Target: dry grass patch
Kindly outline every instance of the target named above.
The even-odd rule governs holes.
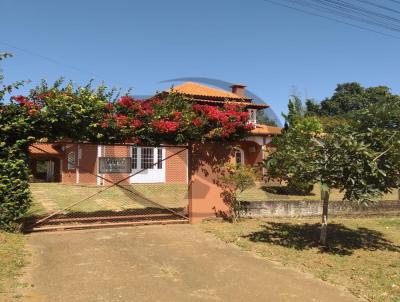
[[[319,228],[318,220],[312,218],[292,219],[246,219],[236,224],[220,221],[205,222],[201,227],[206,231],[212,233],[224,241],[233,243],[247,250],[255,252],[269,259],[313,274],[318,277],[331,283],[344,286],[357,296],[365,298],[370,301],[389,302],[400,302],[400,217],[387,218],[336,218],[331,221],[328,232],[329,245],[325,248],[320,248],[317,244]]]
[[[157,207],[157,203],[166,207],[177,208],[185,207],[188,203],[187,198],[187,185],[177,184],[138,184],[127,186],[132,192],[129,192],[119,187],[113,187],[98,194],[96,194],[107,187],[102,186],[79,185],[52,183],[32,183],[31,186],[34,202],[31,210],[28,215],[42,215],[53,211],[62,209],[76,202],[92,195],[93,197],[68,209],[67,212],[88,212],[105,211],[109,210],[114,211],[122,211],[128,209],[143,209],[147,207]]]
[[[24,265],[24,253],[23,249],[24,245],[24,239],[22,234],[5,233],[0,231],[0,301],[10,301],[13,297],[15,288],[17,284],[17,278],[19,274],[20,270]]]

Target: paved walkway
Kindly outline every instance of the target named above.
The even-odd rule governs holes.
[[[283,267],[215,239],[212,235],[203,233],[197,226],[183,225],[171,225],[169,226],[147,226],[141,227],[31,234],[29,240],[31,258],[24,281],[32,285],[20,291],[24,297],[18,301],[66,301],[70,302],[79,301],[89,302],[94,301],[239,301],[291,301],[345,302],[357,300],[344,291],[317,280],[309,276]]]

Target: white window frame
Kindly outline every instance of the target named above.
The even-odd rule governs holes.
[[[132,160],[132,176],[130,179],[130,183],[165,183],[166,179],[166,164],[165,160],[166,156],[166,148],[162,147],[157,148],[157,147],[136,146],[132,148],[130,153]],[[147,153],[142,151],[147,149],[145,148],[153,149],[146,155],[144,155],[149,157],[147,163],[151,162],[153,164],[146,168],[142,168],[142,155]],[[152,160],[150,159],[150,154],[152,154]],[[135,164],[135,158],[136,160],[136,167]]]
[[[244,165],[245,161],[244,163],[244,152],[241,148],[235,147],[234,150],[234,156],[235,164],[239,164]],[[238,157],[237,156],[238,153],[240,153],[240,163],[237,162]]]
[[[132,147],[131,151],[132,165],[132,170],[145,169],[163,169],[165,163],[164,162],[165,153],[164,148],[146,147]],[[151,165],[147,164],[143,165],[143,154],[145,154],[144,150],[148,150],[150,151],[148,155],[152,155],[153,160],[149,159],[151,161]]]
[[[138,163],[138,147],[132,147],[131,151],[132,165],[132,170],[137,170],[139,166]]]
[[[255,124],[256,126],[257,122],[257,109],[248,109],[249,117],[250,115],[249,119],[249,123]]]
[[[155,164],[154,159],[155,153],[154,155],[155,148],[151,147],[141,147],[140,158],[139,163],[140,161],[140,169],[155,169]]]

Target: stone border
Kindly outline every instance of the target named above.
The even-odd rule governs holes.
[[[322,202],[320,201],[297,200],[297,201],[278,200],[276,201],[267,201],[243,202],[243,217],[295,217],[318,216],[322,214]],[[371,204],[368,206],[364,206],[353,203],[338,201],[332,201],[329,205],[329,213],[332,215],[372,215],[393,213],[396,214],[400,214],[400,200],[390,200],[386,201],[381,201]]]

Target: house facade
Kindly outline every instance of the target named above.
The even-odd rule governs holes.
[[[187,184],[189,180],[189,154],[186,147],[170,146],[148,147],[149,146],[113,145],[80,144],[58,143],[52,144],[38,143],[30,146],[30,163],[34,181],[47,182],[57,182],[73,184],[108,185],[110,181],[124,184],[137,183],[168,183]],[[243,104],[250,115],[250,120],[255,126],[249,137],[237,143],[232,150],[231,158],[233,162],[249,165],[254,165],[262,161],[266,155],[266,151],[271,142],[273,136],[281,134],[281,128],[257,124],[257,110],[267,108],[268,105],[255,103],[245,95],[245,85],[233,85],[231,92],[221,90],[191,82],[187,82],[173,88],[173,91],[186,95],[197,103],[221,106],[226,102]],[[165,94],[171,93],[171,89],[160,93]]]

